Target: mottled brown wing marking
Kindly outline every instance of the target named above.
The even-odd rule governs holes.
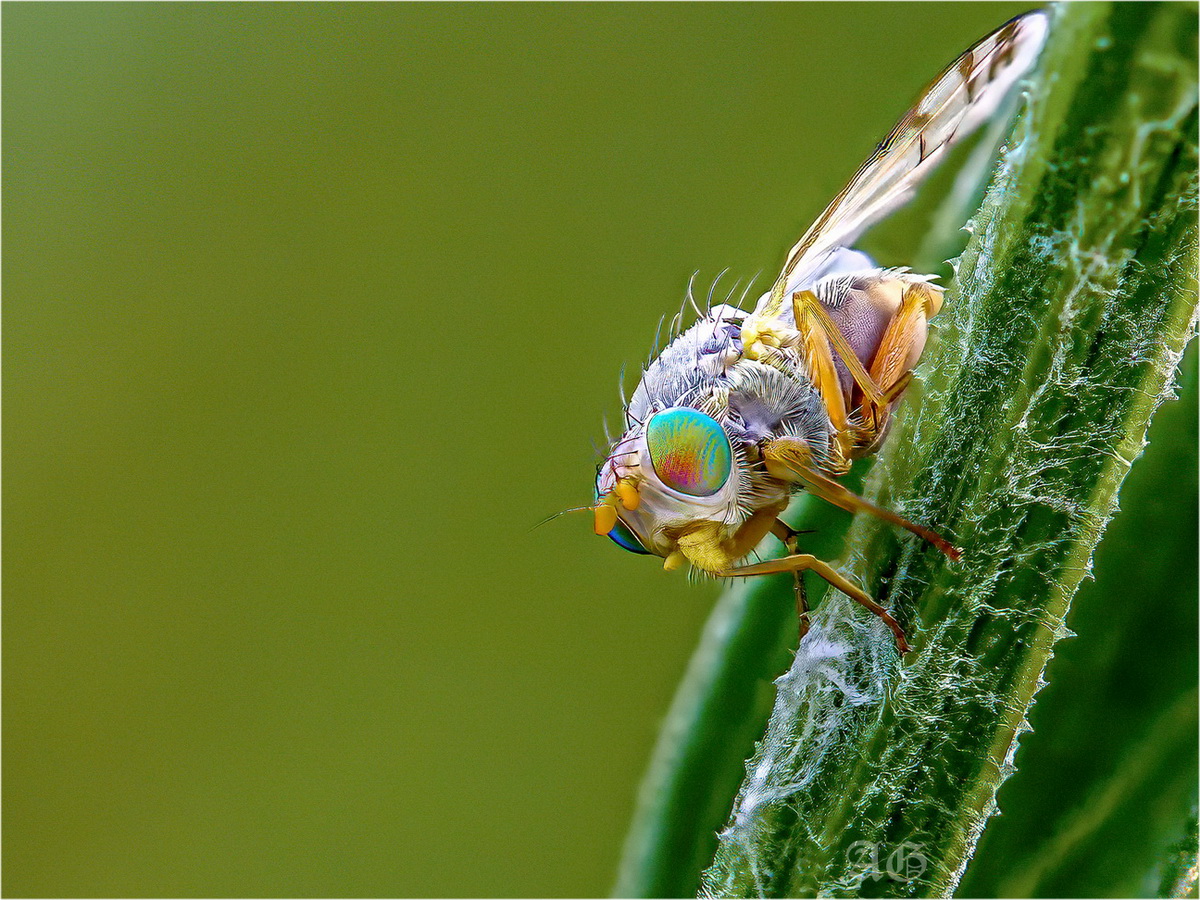
[[[989,71],[989,78],[994,78],[1000,70],[1014,59],[1016,50],[1017,28],[1014,20],[1001,28],[996,34],[997,50],[992,59]]]
[[[801,282],[833,247],[851,244],[866,228],[909,199],[917,184],[925,178],[956,139],[968,133],[993,114],[1013,84],[1029,69],[1043,44],[1047,28],[1046,14],[1036,11],[1017,17],[974,45],[935,79],[846,186],[820,215],[788,255],[786,263],[770,294],[760,304],[755,314],[764,320],[780,314],[790,281]]]
[[[974,101],[977,95],[978,91],[974,75],[975,71],[974,52],[969,50],[957,60],[956,65],[959,75],[966,87],[969,101]]]

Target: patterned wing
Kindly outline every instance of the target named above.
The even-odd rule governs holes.
[[[908,201],[919,183],[934,169],[951,146],[993,115],[1013,85],[1031,67],[1044,42],[1048,25],[1046,13],[1034,11],[1015,18],[974,45],[932,82],[913,106],[791,250],[785,265],[772,290],[754,313],[765,320],[779,314],[789,281],[801,280],[815,269],[834,248],[851,244],[865,229]]]

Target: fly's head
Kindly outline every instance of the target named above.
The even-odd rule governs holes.
[[[720,571],[730,563],[720,547],[746,517],[749,480],[744,452],[720,421],[700,410],[681,405],[653,411],[642,423],[634,423],[613,447],[608,458],[599,468],[596,484],[595,530],[630,552],[655,555],[666,559],[665,568],[675,568],[687,559],[711,572]]]

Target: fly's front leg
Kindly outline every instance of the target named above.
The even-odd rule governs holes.
[[[719,574],[723,577],[743,577],[787,572],[800,573],[811,570],[835,588],[853,599],[884,621],[893,633],[899,652],[903,654],[911,650],[902,628],[886,609],[871,599],[863,589],[847,579],[825,562],[807,554],[795,554],[786,557],[757,564],[729,569]]]
[[[796,605],[798,619],[799,639],[803,639],[810,629],[809,607],[802,570],[793,571],[794,578]],[[771,533],[782,542],[790,555],[795,555],[798,551],[797,532],[780,519],[776,519],[771,528]]]

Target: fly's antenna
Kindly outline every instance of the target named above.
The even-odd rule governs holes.
[[[603,424],[603,428],[606,440],[611,447],[613,442],[607,418],[607,413],[605,413],[602,420]]]
[[[570,508],[553,514],[538,522],[529,529],[530,532],[565,514],[574,512],[585,511],[591,511],[595,508],[589,505],[584,507]]]
[[[761,274],[762,270],[760,268],[747,284],[740,297],[736,305],[738,309],[744,312],[743,304],[747,295]]]
[[[618,385],[619,393],[622,403],[622,408],[623,412],[627,409],[629,404],[626,395],[624,382],[625,370],[625,364],[622,364],[619,374]]]

